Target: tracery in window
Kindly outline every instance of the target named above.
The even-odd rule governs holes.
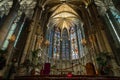
[[[79,48],[79,54],[81,58],[85,55],[83,45],[81,42],[83,38],[84,32],[82,35],[82,31],[79,29],[77,29],[78,40]]]
[[[77,39],[76,32],[75,28],[77,27],[71,27],[70,31],[70,35],[71,45],[71,49],[72,59],[78,59],[79,58],[78,51],[78,46]]]
[[[70,54],[69,49],[70,51],[69,45],[70,47],[69,40],[67,30],[68,29],[63,29],[62,40],[62,58],[63,60],[67,59],[68,60],[70,56]]]
[[[60,53],[60,29],[57,27],[55,27],[55,29],[54,33],[55,31],[54,36],[54,40],[53,47],[54,45],[53,49],[54,47],[53,52],[53,58],[56,59],[54,58],[59,59]]]
[[[53,46],[53,41],[54,33],[54,29],[53,29],[49,32],[51,33],[46,34],[48,35],[48,38],[50,42],[50,44],[48,48],[48,54],[49,58],[52,58]]]

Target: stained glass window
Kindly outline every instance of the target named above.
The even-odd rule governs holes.
[[[113,11],[111,10],[113,17],[114,15],[115,20],[118,25],[113,27],[114,30],[117,37],[120,43],[120,37],[119,33],[120,29],[120,13],[116,10]]]
[[[54,40],[54,44],[52,45],[54,45],[53,49],[54,47],[53,52],[53,58],[58,59],[59,59],[60,53],[60,29],[57,27],[55,27]]]
[[[55,11],[54,12],[51,16],[50,19],[49,24],[52,24],[48,27],[51,28],[53,27],[50,27],[51,25],[56,26],[54,30],[52,31],[54,32],[52,36],[50,38],[50,46],[49,48],[53,47],[51,53],[52,51],[53,57],[53,58],[57,59],[61,58],[63,60],[67,60],[71,58],[72,59],[78,59],[80,54],[82,54],[80,55],[84,54],[83,49],[83,47],[81,43],[80,42],[81,38],[82,39],[80,31],[77,32],[77,29],[78,25],[84,24],[79,20],[78,16],[79,18],[79,16],[74,9],[71,8],[71,6],[65,3],[61,5],[57,8],[56,7],[58,6],[53,7],[51,10]],[[76,27],[74,27],[75,25],[73,24],[76,24]],[[82,50],[81,52],[79,51]],[[51,39],[52,37],[52,41]]]
[[[46,34],[49,35],[49,39],[50,43],[48,50],[48,55],[51,59],[52,58],[53,46],[53,39],[54,33],[54,29],[53,29],[49,32],[51,33]]]
[[[114,11],[111,10],[112,13],[117,22],[120,23],[120,13],[118,12],[116,11],[118,10]]]
[[[18,23],[13,23],[10,30],[4,43],[2,49],[6,49],[8,47],[9,41],[9,40],[13,34],[16,28],[17,24]]]
[[[120,37],[119,33],[120,29],[120,13],[115,9],[116,10],[111,10],[112,14],[114,18],[115,22],[111,20],[112,21],[111,25],[112,24],[114,25],[112,26],[113,30],[114,30],[119,42],[120,42]],[[115,23],[117,23],[117,26],[115,25],[114,24]]]
[[[68,34],[67,29],[63,29],[62,38],[62,58],[63,60],[67,59],[68,60],[70,55],[70,51],[69,46],[70,45],[69,42]]]
[[[113,7],[114,8],[110,9],[106,15],[107,18],[111,26],[112,27],[109,27],[111,32],[113,36],[114,37],[116,36],[117,39],[114,38],[114,40],[116,41],[114,42],[118,42],[119,41],[120,43],[120,34],[119,36],[120,32],[119,33],[120,29],[120,18],[119,20],[120,16],[120,15],[118,11]],[[117,46],[117,43],[116,44]]]
[[[55,27],[52,29],[51,29],[50,33],[48,33],[50,44],[49,48],[48,49],[48,54],[50,58],[59,59],[61,58],[63,60],[69,60],[71,56],[71,59],[78,59],[79,57],[83,57],[85,55],[84,50],[83,43],[82,45],[81,41],[83,38],[83,34],[82,36],[83,32],[82,33],[81,29],[78,29],[77,26],[75,27],[71,27],[69,31],[68,33],[68,31],[65,27],[62,32],[59,28],[60,27]]]
[[[80,57],[82,57],[86,54],[84,54],[84,50],[83,46],[81,42],[83,37],[82,35],[82,31],[79,29],[77,29],[78,41],[79,46],[79,50],[80,54],[79,52]]]
[[[71,45],[71,49],[72,59],[78,59],[79,58],[78,51],[78,46],[76,34],[76,30],[74,29],[77,27],[71,27],[70,32]]]

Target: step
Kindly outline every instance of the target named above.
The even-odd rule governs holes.
[[[67,79],[68,80],[73,79],[74,80],[78,79],[76,80],[80,79],[78,80],[120,80],[120,77],[115,76],[117,77],[113,76],[95,76],[81,75],[73,75],[69,77],[66,75],[39,75],[35,76],[17,76],[16,75],[15,80],[47,80],[51,79],[49,80],[53,79],[56,80],[54,79],[63,80],[63,79],[66,80]]]

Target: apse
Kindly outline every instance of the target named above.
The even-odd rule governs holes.
[[[82,20],[81,20],[79,15],[77,14],[75,10],[71,8],[71,6],[66,3],[61,4],[60,6],[56,8],[56,6],[51,9],[51,10],[56,9],[53,13],[49,19],[49,22],[47,26],[48,26],[46,38],[47,38],[48,41],[49,39],[50,44],[48,48],[48,54],[49,58],[52,58],[56,60],[62,59],[63,60],[69,60],[73,59],[71,60],[79,59],[79,58],[84,56],[85,54],[84,50],[83,49],[84,45],[82,44],[82,40],[85,38],[83,24]]]

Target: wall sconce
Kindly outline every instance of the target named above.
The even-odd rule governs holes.
[[[81,42],[83,45],[87,45],[85,44],[87,43],[85,39],[82,39]]]
[[[14,42],[16,38],[15,35],[12,35],[9,40],[10,42]]]
[[[47,47],[50,45],[50,41],[48,40],[47,41],[46,39],[45,44]]]

